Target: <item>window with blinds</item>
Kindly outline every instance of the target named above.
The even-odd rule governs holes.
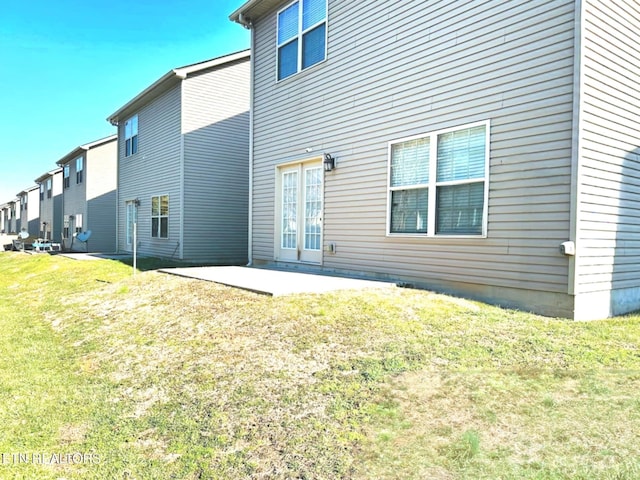
[[[326,58],[326,33],[327,5],[326,0],[299,0],[290,4],[278,13],[277,42],[277,79],[282,80],[322,61]]]
[[[153,196],[151,199],[151,236],[157,238],[168,238],[169,205],[169,195],[162,195],[160,196]]]
[[[488,184],[488,146],[489,122],[475,124],[428,134],[414,138],[389,143],[389,212],[388,231],[392,234],[454,235],[485,235],[486,195]]]
[[[127,157],[137,153],[138,149],[138,115],[135,115],[129,119],[125,123],[125,157]]]

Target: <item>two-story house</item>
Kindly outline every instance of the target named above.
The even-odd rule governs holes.
[[[32,237],[38,237],[40,230],[40,215],[39,210],[40,206],[39,195],[39,186],[36,185],[20,191],[17,195],[20,213],[20,220],[18,228],[18,231],[26,231]]]
[[[40,176],[34,180],[38,184],[39,198],[40,225],[39,232],[39,237],[45,240],[57,243],[62,243],[62,197],[63,183],[62,179],[63,173],[61,168],[57,168]]]
[[[15,216],[16,210],[15,205],[17,201],[13,200],[0,205],[1,231],[6,234],[15,234],[16,232],[17,224]]]
[[[247,235],[249,140],[249,51],[243,51],[195,64],[173,69],[108,117],[108,121],[118,126],[118,224],[117,251],[132,252],[135,243],[140,254],[188,261],[218,264],[247,263]]]
[[[117,134],[77,147],[62,158],[56,162],[62,168],[62,230],[63,248],[67,250],[82,251],[116,252],[116,199],[117,177]],[[79,241],[77,237],[78,233],[91,231],[89,239],[85,242]]]
[[[0,204],[0,233],[4,234],[9,232],[8,231],[8,203],[3,203],[5,204]]]
[[[640,11],[629,1],[561,0],[534,2],[524,0],[379,2],[374,0],[249,0],[229,17],[252,31],[252,66],[251,183],[249,255],[251,262],[366,274],[544,313],[579,319],[600,318],[640,308],[640,103],[640,79],[636,62],[640,55]]]

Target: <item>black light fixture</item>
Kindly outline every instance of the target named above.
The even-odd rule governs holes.
[[[335,158],[330,155],[331,154],[325,153],[324,156],[323,164],[325,172],[329,172],[333,170],[335,167]]]

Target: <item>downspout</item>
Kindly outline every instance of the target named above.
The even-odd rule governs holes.
[[[119,188],[120,182],[119,177],[119,173],[120,169],[118,168],[119,160],[119,136],[116,140],[116,189],[115,194],[116,194],[115,217],[115,253],[119,253],[119,231],[120,233],[119,219],[120,215],[119,214],[120,201],[119,194],[120,193]]]
[[[174,254],[179,248],[179,259],[184,260],[184,244],[185,212],[186,210],[185,203],[185,144],[184,140],[185,134],[185,107],[184,103],[185,93],[185,86],[187,75],[180,75],[176,74],[181,79],[180,84],[180,140],[179,152],[180,160],[179,166],[180,170],[179,179],[180,177],[180,218],[179,237],[178,244],[174,250]]]
[[[247,266],[252,266],[253,262],[252,250],[253,242],[252,238],[253,234],[252,220],[253,214],[253,154],[254,150],[253,146],[254,136],[254,95],[255,47],[255,37],[252,22],[245,17],[243,13],[239,13],[236,19],[230,16],[231,20],[241,25],[245,28],[251,31],[250,50],[250,84],[249,131],[249,173],[248,177],[249,182],[248,199],[248,226],[247,231],[248,237],[247,241],[248,251],[248,261]]]
[[[116,127],[116,186],[115,225],[115,253],[120,253],[120,240],[119,236],[120,232],[120,227],[119,222],[120,216],[119,212],[120,206],[120,196],[119,198],[120,190],[119,188],[120,184],[120,170],[119,166],[120,162],[120,134],[118,121],[107,119],[111,125]]]
[[[249,176],[248,205],[248,261],[247,266],[252,266],[253,262],[253,257],[252,253],[253,247],[253,228],[252,224],[253,212],[253,191],[254,143],[254,83],[255,61],[255,32],[250,21],[249,22],[241,13],[238,18],[238,22],[251,31],[250,50],[250,84],[249,131]]]

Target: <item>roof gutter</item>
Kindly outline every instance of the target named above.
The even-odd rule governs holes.
[[[116,126],[119,124],[121,116],[130,109],[135,110],[134,107],[146,98],[162,85],[172,84],[175,79],[182,80],[186,78],[186,74],[180,73],[173,69],[148,87],[117,111],[110,115],[107,119],[112,125]]]
[[[237,17],[233,20],[235,21],[242,26],[247,29],[251,29],[253,25],[252,26],[252,22],[248,19],[247,19],[243,13],[239,13]]]

